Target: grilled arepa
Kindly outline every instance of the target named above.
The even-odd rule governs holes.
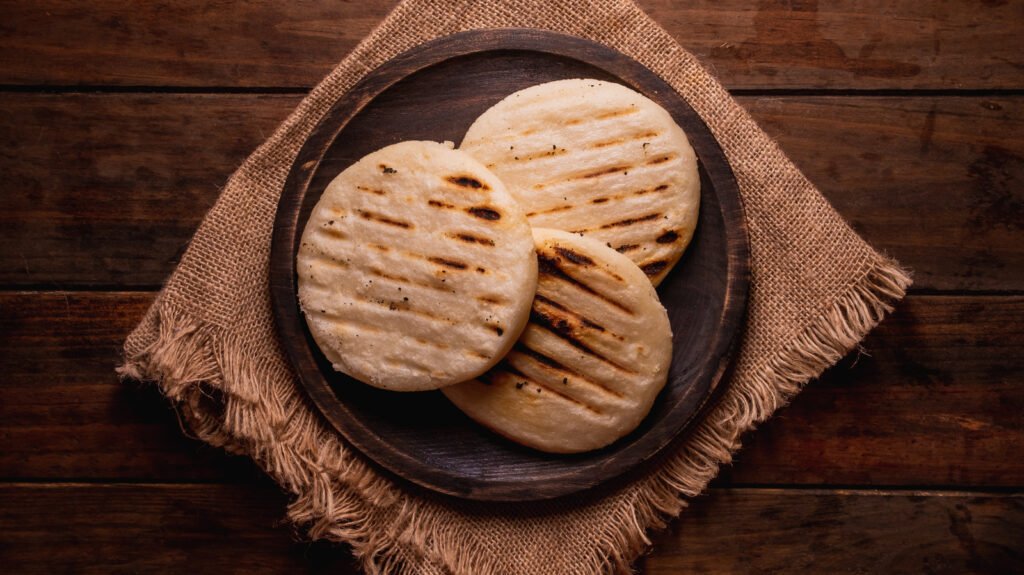
[[[306,223],[297,257],[299,300],[312,336],[334,368],[368,384],[389,390],[410,391],[433,389],[474,378],[492,367],[511,348],[527,321],[536,286],[537,267],[531,230],[521,209],[497,177],[469,155],[436,142],[410,141],[392,145],[370,154],[341,173],[327,187]]]
[[[671,361],[672,337],[668,317],[646,275],[629,259],[596,240],[560,231],[534,228],[534,235],[539,266],[539,280],[530,321],[512,350],[496,367],[475,380],[442,389],[443,393],[473,420],[514,441],[546,452],[567,453],[587,451],[606,446],[635,429],[648,412],[665,383]]]
[[[642,95],[619,84],[587,79],[573,79],[540,84],[512,94],[486,111],[472,124],[460,146],[494,171],[521,204],[532,226],[560,229],[596,238],[631,258],[657,286],[679,259],[693,235],[698,216],[700,185],[696,157],[684,133],[666,110]]]

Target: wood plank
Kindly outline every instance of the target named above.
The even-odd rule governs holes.
[[[154,287],[166,279],[199,222],[234,168],[262,141],[299,101],[298,95],[50,95],[0,94],[0,172],[6,175],[0,191],[0,285],[64,287],[81,286]],[[740,99],[843,214],[870,241],[916,271],[916,289],[951,290],[1024,290],[1024,98],[894,97],[793,97],[747,97]]]
[[[240,485],[164,485],[0,484],[0,561],[10,573],[294,573],[302,570],[353,575],[360,572],[347,545],[304,542],[284,520],[287,498],[273,485],[265,482]]]
[[[743,98],[742,103],[861,235],[879,249],[888,252],[914,271],[916,289],[1018,290],[1024,287],[1024,98],[856,98],[826,97],[822,98]]]
[[[852,355],[811,384],[789,405],[755,432],[749,434],[734,466],[726,468],[720,483],[871,485],[967,485],[1017,487],[1024,485],[1024,461],[1014,453],[1024,440],[1024,297],[971,297],[911,296],[864,341],[865,355]]]
[[[396,1],[355,2],[256,2],[234,3],[165,1],[130,4],[109,0],[91,2],[88,9],[58,0],[28,2],[0,1],[5,23],[0,32],[0,84],[63,85],[231,86],[236,87],[311,87],[386,15]],[[667,0],[641,0],[640,5],[674,37],[709,65],[730,88],[758,89],[769,88],[1021,88],[1024,83],[1024,56],[1015,46],[1024,29],[1024,3],[1015,0],[937,3],[926,0],[839,0],[834,2],[765,0],[754,3],[741,0],[674,2]]]
[[[912,296],[864,342],[868,355],[830,370],[776,417],[746,439],[751,445],[740,452],[736,466],[726,468],[719,485],[758,484],[956,486],[1024,486],[1024,461],[1016,455],[1024,433],[1024,297],[994,296],[977,297]],[[121,340],[150,303],[152,293],[0,293],[0,409],[0,470],[6,479],[245,480],[259,474],[244,458],[222,455],[214,449],[182,437],[172,413],[153,389],[121,385],[112,373]]]
[[[640,562],[646,575],[688,572],[715,573],[817,572],[852,573],[876,572],[989,573],[1019,571],[1024,565],[1019,543],[1024,535],[1024,502],[1020,496],[961,493],[733,489],[713,491],[699,500],[666,532],[656,537],[654,551]],[[289,528],[280,522],[286,499],[270,485],[158,485],[0,484],[0,562],[17,573],[93,573],[162,571],[276,573],[303,569],[355,573],[347,547],[296,542]]]
[[[714,491],[699,500],[666,532],[655,538],[655,551],[642,563],[644,575],[691,573],[920,573],[943,574],[978,573],[1019,573],[1024,567],[1024,500],[1020,495],[1006,496],[963,493],[731,489]]]
[[[265,0],[235,3],[200,1],[164,0],[131,5],[115,0],[97,0],[86,7],[53,0],[29,3],[5,0],[0,5],[6,23],[0,33],[0,52],[5,54],[0,74],[1,84],[273,87],[278,86],[311,87],[342,58],[397,4],[397,0],[380,0],[372,2],[277,2]]]
[[[60,284],[124,286],[158,286],[175,265],[192,234],[235,168],[261,143],[299,100],[294,96],[42,96],[0,95],[0,171],[6,175],[0,198],[0,284],[17,285]]]
[[[173,409],[154,387],[120,383],[113,370],[120,360],[122,340],[141,318],[154,296],[149,293],[80,293],[20,294],[0,293],[0,378],[0,478],[110,478],[214,480],[245,480],[261,475],[247,458],[231,456],[183,435]]]

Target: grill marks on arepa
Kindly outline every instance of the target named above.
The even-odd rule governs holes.
[[[683,133],[663,108],[623,86],[592,80],[566,80],[536,86],[511,95],[483,114],[472,126],[461,146],[496,172],[523,206],[531,225],[573,231],[595,237],[632,258],[656,285],[680,257],[695,229],[699,186],[695,157]]]
[[[597,448],[623,435],[641,420],[665,380],[671,347],[667,316],[648,282],[634,264],[594,240],[552,230],[534,229],[538,265],[538,285],[528,324],[513,348],[500,363],[475,381],[444,389],[446,394],[454,403],[479,422],[516,441],[547,451],[570,452]]]
[[[372,385],[399,390],[431,389],[471,378],[496,363],[513,342],[527,318],[536,275],[530,231],[523,214],[499,180],[469,156],[436,143],[404,142],[371,154],[341,174],[328,187],[311,214],[299,250],[297,270],[302,307],[315,339],[336,368]]]
[[[585,136],[569,150],[562,148],[557,160],[561,165],[555,166],[550,155],[525,152],[508,163],[493,162],[496,172],[525,173],[536,168],[537,161],[545,162],[554,174],[546,180],[531,184],[533,194],[527,208],[527,215],[533,225],[557,227],[615,242],[612,247],[631,246],[638,257],[633,258],[642,269],[661,271],[651,265],[671,259],[665,252],[677,251],[657,240],[671,230],[679,240],[693,231],[674,229],[674,194],[666,193],[674,184],[664,183],[640,187],[630,186],[629,177],[671,181],[669,173],[680,168],[682,161],[678,154],[664,151],[659,132],[646,132],[605,137],[599,132],[588,130],[589,137]],[[630,160],[578,171],[575,166],[601,162],[591,150],[597,150],[604,154],[620,154]],[[576,227],[575,221],[584,225]]]
[[[373,278],[367,281],[365,287],[369,295],[350,301],[347,305],[356,305],[355,301],[388,308],[388,310],[412,316],[411,320],[422,320],[431,323],[457,324],[452,319],[430,312],[429,307],[438,298],[446,298],[453,304],[459,301],[458,282],[447,273],[469,271],[481,274],[488,273],[487,269],[479,265],[473,266],[453,256],[436,256],[409,250],[397,246],[409,245],[410,240],[391,234],[385,234],[382,242],[347,242],[345,251],[350,254],[343,262],[322,254],[314,257],[317,262],[339,270],[359,269],[378,279],[375,286]],[[413,224],[397,225],[393,217],[366,210],[356,210],[360,217],[371,222],[408,230],[414,229]],[[318,228],[315,233],[325,235],[334,240],[350,240],[349,236],[331,227],[336,220],[330,220],[328,227]],[[363,250],[374,252],[388,264],[387,269],[402,270],[390,272],[373,265]],[[494,246],[493,240],[474,235],[477,244]],[[352,235],[365,235],[357,224]],[[399,324],[407,318],[393,317],[393,323]],[[426,302],[425,309],[418,309],[415,302]],[[426,262],[431,265],[417,267],[413,262]],[[310,285],[323,285],[311,278]],[[333,280],[344,281],[351,278],[341,277]],[[337,216],[343,210],[331,210]],[[458,235],[470,236],[469,232],[462,232]],[[389,282],[402,285],[389,287]]]

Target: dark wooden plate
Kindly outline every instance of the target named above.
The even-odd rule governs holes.
[[[701,119],[669,85],[639,63],[609,48],[582,39],[536,30],[488,30],[462,33],[432,41],[399,56],[374,71],[337,102],[302,147],[291,170],[278,208],[272,245],[270,276],[272,301],[281,340],[300,381],[325,418],[355,447],[392,474],[433,490],[458,497],[487,500],[534,500],[561,496],[595,486],[650,460],[691,423],[727,370],[732,342],[740,331],[749,281],[748,245],[737,184],[719,146]],[[650,97],[668,110],[686,131],[701,163],[702,193],[699,225],[686,255],[658,289],[673,326],[674,355],[668,382],[648,417],[636,431],[603,450],[571,456],[545,454],[516,445],[482,428],[457,411],[439,392],[404,394],[378,390],[333,371],[311,338],[297,304],[295,254],[307,217],[329,180],[367,153],[403,140],[459,141],[476,116],[510,93],[546,81],[579,77],[597,78],[622,83]]]

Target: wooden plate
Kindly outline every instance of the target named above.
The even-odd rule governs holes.
[[[271,296],[282,344],[306,391],[323,416],[353,445],[390,473],[433,490],[464,498],[490,500],[534,500],[560,496],[590,488],[650,460],[690,424],[728,368],[731,345],[740,328],[749,282],[748,246],[737,185],[722,152],[702,120],[663,80],[635,61],[611,49],[586,40],[542,31],[508,29],[465,32],[426,43],[386,63],[369,75],[334,105],[300,150],[289,175],[277,213],[271,253]],[[650,97],[669,111],[686,132],[700,162],[702,184],[700,218],[690,249],[658,289],[672,323],[674,354],[668,382],[648,417],[635,432],[603,450],[571,456],[545,454],[518,446],[480,427],[449,404],[440,392],[404,394],[378,390],[333,371],[309,335],[297,303],[295,257],[304,223],[328,182],[363,155],[402,140],[459,141],[477,115],[512,92],[547,81],[580,77],[595,78],[622,83]]]

